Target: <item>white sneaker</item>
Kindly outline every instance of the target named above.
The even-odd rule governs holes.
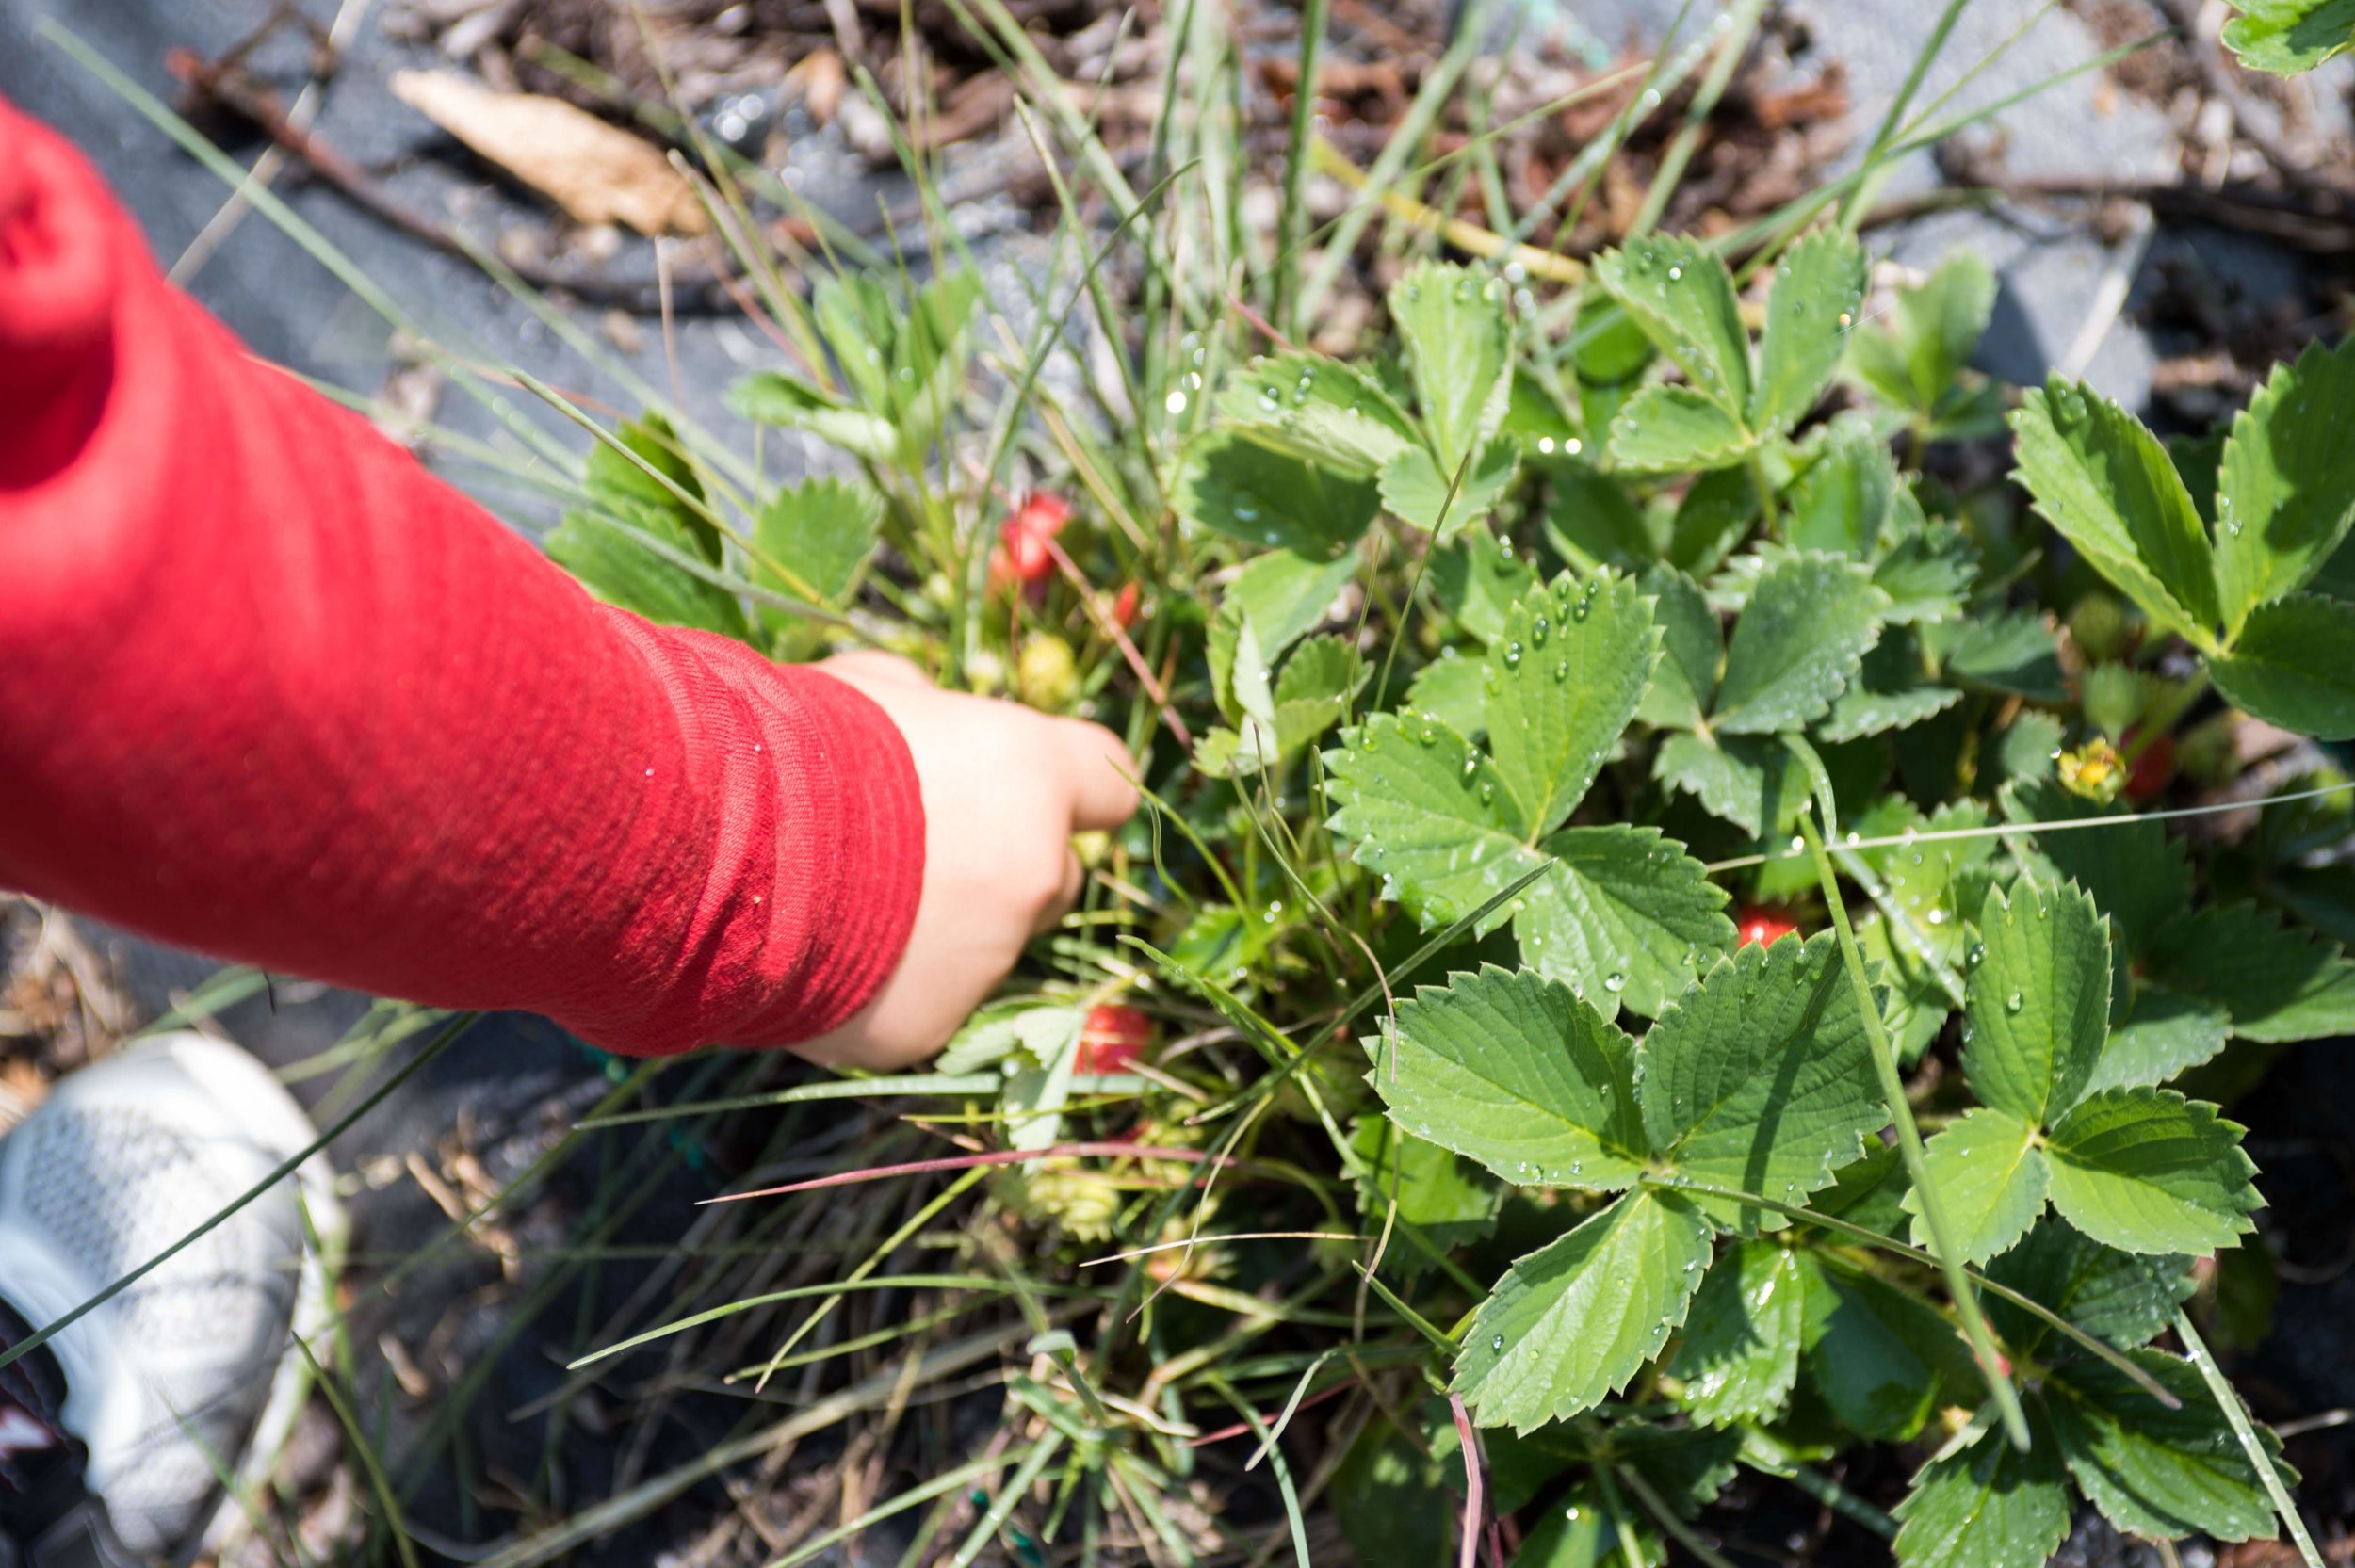
[[[345,1227],[323,1156],[317,1156],[116,1297],[47,1341],[64,1387],[55,1421],[88,1449],[83,1483],[103,1503],[120,1544],[139,1559],[187,1552],[238,1513],[223,1497],[222,1476],[240,1490],[259,1482],[283,1445],[308,1389],[308,1368],[288,1334],[316,1333],[328,1309],[325,1263],[305,1242],[305,1218],[332,1256],[340,1253]],[[317,1137],[299,1105],[259,1062],[236,1047],[189,1032],[150,1039],[63,1077],[33,1114],[0,1140],[0,1300],[31,1330],[50,1324],[212,1220]],[[44,1412],[12,1410],[0,1386],[0,1483],[9,1462],[34,1447]],[[20,1539],[28,1564],[44,1556]]]

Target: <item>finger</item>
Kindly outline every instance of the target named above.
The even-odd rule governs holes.
[[[1076,852],[1066,852],[1061,883],[1051,900],[1033,923],[1031,935],[1042,935],[1054,928],[1076,903],[1084,882],[1085,870]]]
[[[838,654],[821,662],[818,668],[860,687],[875,683],[911,687],[928,687],[933,684],[919,666],[902,656],[876,649],[860,649]]]
[[[1137,762],[1118,737],[1102,726],[1080,720],[1059,720],[1074,789],[1074,831],[1110,831],[1128,821],[1139,804],[1139,792],[1132,781],[1139,772]]]

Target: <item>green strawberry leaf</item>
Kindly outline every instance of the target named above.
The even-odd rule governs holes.
[[[1861,565],[1819,554],[1798,554],[1777,560],[1759,578],[1730,639],[1713,727],[1720,733],[1778,733],[1823,717],[1857,672],[1864,654],[1876,639],[1887,601]]]
[[[2317,594],[2298,594],[2264,604],[2248,615],[2227,656],[2210,660],[2209,672],[2218,691],[2233,704],[2258,718],[2325,741],[2355,738],[2355,604]]]
[[[1503,283],[1452,265],[1422,263],[1412,268],[1389,290],[1389,310],[1401,336],[1437,471],[1450,476],[1498,429],[1509,402],[1511,347]]]
[[[1943,977],[1918,942],[1896,933],[1896,924],[1883,914],[1858,925],[1857,934],[1867,962],[1876,967],[1884,996],[1882,1010],[1897,1061],[1907,1071],[1918,1063],[1956,1006]]]
[[[853,456],[878,462],[895,461],[899,454],[900,435],[890,419],[860,409],[812,384],[778,371],[761,371],[739,380],[729,388],[723,399],[730,411],[755,423],[804,430]],[[846,365],[855,357],[845,355]]]
[[[1923,685],[1892,691],[1874,690],[1860,686],[1850,689],[1836,700],[1818,731],[1825,741],[1838,743],[1908,728],[1945,711],[1962,699],[1962,692],[1954,688]]]
[[[1856,1158],[1865,1138],[1889,1121],[1873,1075],[1863,1018],[1840,961],[1834,934],[1744,946],[1708,971],[1698,985],[1662,1015],[1638,1046],[1636,1078],[1646,1126],[1654,1150],[1693,1181],[1797,1204],[1832,1181],[1836,1168]],[[1758,1210],[1713,1198],[1702,1202],[1715,1222],[1746,1234],[1781,1221]]]
[[[1785,493],[1782,539],[1795,549],[1824,552],[1867,561],[1873,560],[1901,485],[1891,450],[1866,417],[1853,413],[1843,415],[1811,432],[1800,452],[1801,468]]]
[[[2215,1107],[2164,1089],[2110,1089],[2085,1100],[2053,1126],[2048,1144],[2053,1204],[2071,1224],[2096,1240],[2136,1253],[2202,1253],[2233,1245],[2254,1225],[2248,1216],[2263,1204],[2250,1181],[2255,1168],[2238,1144],[2244,1128],[2221,1117]]]
[[[1892,1511],[1901,1524],[1893,1547],[1902,1568],[2031,1568],[2047,1560],[2069,1534],[2072,1499],[2049,1424],[2034,1406],[2029,1451],[2018,1452],[1991,1424],[1976,1428],[1922,1466],[1908,1494]]]
[[[1220,429],[1193,444],[1182,467],[1174,502],[1180,515],[1196,525],[1255,545],[1323,559],[1343,556],[1375,518],[1381,505],[1374,485],[1366,479],[1343,477],[1294,455],[1274,449],[1235,431]]]
[[[1272,663],[1324,621],[1338,596],[1355,576],[1358,563],[1355,554],[1347,551],[1328,560],[1313,554],[1275,551],[1251,558],[1228,587],[1222,607],[1234,606],[1252,629],[1265,659]]]
[[[2089,1093],[2111,1088],[2164,1084],[2189,1068],[2211,1059],[2223,1049],[2232,1032],[2232,1017],[2223,1004],[2213,999],[2184,995],[2152,983],[2137,981],[2128,1016],[2111,1028],[2108,1041],[2085,1089]]]
[[[1581,587],[1567,574],[1534,590],[1508,608],[1502,634],[1487,651],[1488,690],[1486,716],[1496,773],[1519,803],[1519,816],[1538,835],[1557,827],[1580,802],[1635,711],[1660,654],[1661,638],[1650,607],[1631,579],[1614,574],[1592,576]]]
[[[1459,477],[1454,470],[1442,471],[1427,450],[1420,446],[1403,447],[1381,470],[1379,483],[1383,506],[1401,519],[1443,539],[1487,515],[1509,489],[1519,471],[1519,445],[1514,438],[1502,434],[1489,437],[1464,464]]]
[[[1654,777],[1694,797],[1713,815],[1738,827],[1755,839],[1787,832],[1806,804],[1809,783],[1802,767],[1781,744],[1770,736],[1730,736],[1711,737],[1679,732],[1665,737],[1654,758]]]
[[[1528,844],[1528,828],[1510,791],[1501,789],[1493,764],[1445,723],[1431,716],[1375,715],[1339,749],[1327,752],[1328,790],[1337,808],[1329,825],[1353,844],[1356,861],[1389,880],[1395,893],[1427,929],[1442,927],[1476,908],[1544,862]],[[1512,916],[1502,908],[1483,919],[1481,930],[1493,930]]]
[[[1978,1384],[1968,1348],[1952,1323],[1922,1299],[1827,1254],[1801,1253],[1804,1294],[1803,1353],[1811,1379],[1835,1414],[1857,1432],[1884,1441],[1906,1441],[1917,1433],[1937,1404]]]
[[[2229,1014],[2233,1035],[2275,1043],[2355,1034],[2355,965],[2336,945],[2283,924],[2280,915],[2249,903],[2209,907],[2180,918],[2162,932],[2151,954],[2152,970],[2170,988],[2185,996],[2219,1003]]]
[[[1592,1481],[1576,1485],[1559,1500],[1562,1506],[1547,1510],[1512,1558],[1508,1568],[1667,1568],[1666,1545],[1653,1522],[1617,1492],[1606,1495]],[[1379,1555],[1361,1552],[1359,1560],[1372,1563],[1384,1560]],[[1439,1560],[1401,1556],[1393,1560],[1401,1563]]]
[[[2018,479],[2031,492],[2038,509],[2090,564],[2157,622],[2205,651],[2214,651],[2219,612],[2215,568],[2208,533],[2164,448],[2140,422],[2107,399],[2055,375],[2043,390],[2030,390],[2010,420],[2017,437]]]
[[[1910,847],[1903,844],[1860,851],[1866,862],[1883,881],[1882,907],[1892,915],[1891,940],[1922,960],[1951,969],[1963,960],[1967,941],[1966,923],[1975,910],[1965,904],[1980,882],[1981,869],[1994,854],[1998,841],[1984,837],[1943,839],[1933,837]],[[1987,825],[1986,808],[1974,800],[1944,805],[1925,818],[1908,801],[1893,800],[1875,810],[1874,836],[1917,832],[1931,834],[1974,830]],[[1950,1004],[1961,1004],[1963,995],[1950,992]]]
[[[1702,473],[1688,487],[1670,522],[1665,553],[1666,563],[1698,579],[1712,574],[1762,515],[1760,493],[1751,475],[1742,467],[1729,467]]]
[[[2311,71],[2335,57],[2355,48],[2355,0],[2230,0],[2240,14],[2224,26],[2221,37],[2244,67],[2287,76]]]
[[[650,537],[682,557],[693,558],[699,555],[694,536],[676,519],[648,507],[619,522],[600,512],[569,511],[544,541],[544,551],[598,599],[658,623],[691,627],[740,639],[748,635],[749,626],[736,597],[642,542],[640,535]]]
[[[1725,468],[1741,461],[1753,447],[1753,438],[1723,406],[1690,387],[1680,385],[1645,386],[1622,405],[1609,426],[1608,453],[1615,466],[1627,471],[1662,473]]]
[[[1998,291],[1996,278],[1985,260],[1974,251],[1957,249],[1922,286],[1900,293],[1893,316],[1914,407],[1925,412],[1941,410],[1957,385],[1990,322]]]
[[[2024,1240],[1988,1265],[1988,1277],[2024,1295],[2091,1335],[2122,1350],[2146,1344],[2169,1325],[2178,1305],[2191,1295],[2195,1283],[2188,1256],[2126,1253],[2092,1240],[2058,1218],[2048,1216],[2031,1229]],[[1991,1320],[2016,1357],[2040,1355],[2053,1330],[2045,1321],[1990,1294],[1985,1300]]]
[[[1594,263],[1594,276],[1662,353],[1682,370],[1695,390],[1740,424],[1752,400],[1748,336],[1743,325],[1730,274],[1713,250],[1693,239],[1648,236],[1631,247],[1606,252]]]
[[[2336,551],[2355,519],[2355,467],[2343,461],[2347,433],[2355,421],[2355,348],[2326,349],[2317,342],[2292,363],[2281,365],[2233,421],[2222,453],[2217,504],[2217,572],[2228,643],[2237,635],[2251,608],[2302,588]]]
[[[1856,241],[1832,229],[1814,231],[1793,246],[1777,267],[1766,305],[1766,318],[1747,424],[1762,434],[1784,434],[1811,410],[1841,360],[1860,304],[1866,275],[1866,257]]]
[[[2126,1351],[2132,1362],[2181,1401],[2172,1411],[2106,1363],[2091,1360],[2071,1366],[2047,1381],[2045,1398],[2061,1454],[2087,1498],[2122,1532],[2165,1540],[2202,1533],[2226,1542],[2272,1536],[2276,1521],[2267,1493],[2198,1370],[2185,1361],[2147,1349]],[[2278,1453],[2278,1443],[2261,1427],[2268,1454]]]
[[[1874,581],[1892,601],[1886,619],[1897,624],[1917,624],[1950,621],[1962,613],[1964,602],[1975,583],[1979,568],[1976,551],[1964,532],[1949,524],[1925,524],[1897,539],[1874,566]],[[2050,653],[2049,637],[2043,651]]]
[[[1379,382],[1340,361],[1306,352],[1290,351],[1261,358],[1235,374],[1221,391],[1216,406],[1221,424],[1243,431],[1258,443],[1347,479],[1370,479],[1399,452],[1417,444],[1412,424]]]
[[[2037,1144],[2038,1127],[2011,1114],[1983,1107],[1974,1108],[1933,1136],[1924,1148],[1926,1179],[1942,1198],[1952,1246],[1966,1262],[1978,1264],[2006,1251],[2022,1238],[2044,1209],[2049,1179],[2045,1157]],[[1907,1208],[1915,1215],[1913,1236],[1916,1246],[1931,1247],[1927,1223],[1922,1217],[1916,1190],[1908,1194]]]
[[[1360,1213],[1378,1227],[1395,1205],[1397,1217],[1421,1230],[1428,1241],[1446,1248],[1484,1238],[1493,1228],[1503,1196],[1502,1187],[1482,1176],[1444,1148],[1405,1134],[1382,1116],[1367,1116],[1353,1128],[1352,1146],[1362,1166],[1357,1190]]]
[[[2180,843],[2168,837],[2160,822],[2143,820],[2031,835],[2037,856],[2060,878],[2074,881],[2090,893],[2101,912],[2112,919],[2129,955],[2142,957],[2157,932],[2193,901],[2193,884],[2189,863]],[[2049,778],[2015,780],[2003,787],[1999,797],[2006,818],[2018,823],[2071,822],[2128,816],[2124,805],[2100,806],[2070,792]]]
[[[1621,1006],[1646,1017],[1656,1017],[1690,985],[1697,968],[1734,945],[1735,927],[1725,912],[1729,895],[1710,881],[1703,865],[1656,829],[1613,824],[1566,829],[1543,841],[1539,849],[1558,862],[1555,871],[1527,891],[1513,926],[1527,962],[1607,1010]]]
[[[1406,711],[1435,716],[1469,740],[1479,741],[1486,736],[1486,665],[1481,658],[1463,656],[1451,647],[1446,652],[1456,656],[1440,657],[1418,672],[1409,686],[1404,706]]]
[[[1978,916],[1985,955],[1968,981],[1967,1020],[1962,1063],[1973,1091],[1985,1106],[2003,1110],[2032,1130],[2043,1126],[2081,1100],[2104,1047],[2110,1006],[2111,961],[2106,929],[2092,897],[2073,886],[2046,891],[2024,879],[1989,897]]]
[[[1644,569],[1637,579],[1644,592],[1654,597],[1653,617],[1661,628],[1663,653],[1636,716],[1656,726],[1692,730],[1701,726],[1714,693],[1724,652],[1724,637],[1715,614],[1698,585],[1670,566],[1654,564]]]
[[[1801,1344],[1804,1298],[1797,1253],[1770,1241],[1741,1241],[1727,1249],[1708,1273],[1693,1301],[1670,1371],[1684,1382],[1683,1401],[1695,1420],[1711,1426],[1769,1420],[1780,1412],[1795,1382]]]
[[[1256,684],[1240,730],[1222,727],[1210,732],[1195,752],[1194,767],[1212,777],[1248,776],[1290,757],[1346,717],[1350,701],[1372,673],[1344,638],[1321,636],[1305,642],[1286,663],[1261,705]]]
[[[1419,1138],[1470,1158],[1515,1184],[1615,1189],[1634,1181],[1648,1154],[1632,1083],[1633,1043],[1596,1009],[1537,975],[1485,965],[1478,973],[1454,976],[1447,987],[1421,987],[1396,1006],[1395,1021],[1374,1045],[1370,1081],[1401,1126]]]
[[[1478,1310],[1458,1353],[1451,1388],[1464,1397],[1480,1423],[1525,1431],[1591,1408],[1625,1386],[1681,1322],[1711,1253],[1711,1226],[1693,1206],[1657,1188],[1636,1188],[1539,1251],[1519,1259]]]
[[[1922,662],[1914,635],[1901,626],[1883,629],[1878,642],[1864,655],[1856,677],[1835,701],[1817,730],[1821,738],[1835,744],[1913,726],[1959,703],[1963,694],[1957,688],[1925,684],[1921,677]]]
[[[1842,1218],[1883,1236],[1899,1238],[1908,1226],[1904,1202],[1909,1190],[1908,1178],[1900,1152],[1893,1146],[1872,1142],[1863,1157],[1839,1169],[1833,1185],[1815,1196],[1809,1206],[1817,1212]]]
[[[1557,554],[1587,573],[1601,565],[1635,572],[1658,560],[1666,550],[1665,525],[1638,507],[1619,480],[1581,461],[1569,459],[1541,464],[1549,484],[1543,522],[1547,539]]]
[[[1497,641],[1503,633],[1506,613],[1515,603],[1540,585],[1539,573],[1504,545],[1486,526],[1462,530],[1431,554],[1427,581],[1435,602],[1457,625],[1484,643]]]
[[[2055,638],[2041,618],[2027,612],[2006,612],[1973,619],[1964,623],[1945,654],[1945,666],[1948,676],[1967,687],[2049,702],[2064,702],[2069,694],[2060,667]]]
[[[752,580],[823,606],[838,606],[846,602],[874,547],[885,511],[882,496],[863,482],[828,477],[780,489],[757,517],[753,541],[756,554],[749,571]]]

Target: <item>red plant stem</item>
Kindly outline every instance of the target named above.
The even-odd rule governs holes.
[[[1194,1164],[1213,1158],[1202,1150],[1141,1146],[1129,1143],[1104,1141],[1063,1144],[1036,1151],[1011,1150],[980,1153],[866,1169],[766,1188],[722,1195],[699,1201],[698,1206],[869,1182],[903,1175],[964,1170],[979,1166],[997,1166],[1053,1157],[1082,1157],[1089,1156],[1163,1159]],[[1218,1163],[1229,1163],[1223,1156]]]
[[[1102,597],[1058,542],[1050,537],[1040,540],[1062,574],[1069,581],[1099,630],[1116,645],[1124,659],[1157,705],[1160,717],[1181,746],[1191,752],[1194,744],[1187,726],[1178,715],[1163,685],[1158,680],[1129,636],[1102,602]]]
[[[1188,1439],[1184,1446],[1191,1447],[1200,1447],[1250,1433],[1253,1430],[1250,1423],[1237,1423],[1230,1426]],[[1357,1381],[1355,1377],[1346,1379],[1304,1399],[1293,1408],[1296,1413],[1327,1400],[1355,1386]],[[1262,1415],[1261,1426],[1272,1426],[1275,1417]]]
[[[1284,333],[1256,312],[1239,297],[1230,293],[1228,300],[1229,306],[1248,324],[1264,337],[1282,350],[1294,352],[1295,347]]]
[[[1483,1470],[1476,1435],[1460,1394],[1450,1393],[1450,1403],[1464,1456],[1467,1483],[1467,1496],[1463,1512],[1458,1568],[1477,1568],[1482,1532],[1480,1528],[1485,1503]]]

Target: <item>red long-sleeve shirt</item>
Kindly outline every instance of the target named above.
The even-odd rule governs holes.
[[[905,742],[869,699],[818,671],[777,666],[726,639],[658,626],[595,602],[536,551],[356,418],[244,353],[226,330],[162,281],[131,220],[63,140],[0,102],[0,884],[222,956],[425,1003],[534,1010],[614,1050],[658,1055],[714,1042],[783,1044],[825,1031],[861,1008],[899,961],[923,874],[922,806]]]

